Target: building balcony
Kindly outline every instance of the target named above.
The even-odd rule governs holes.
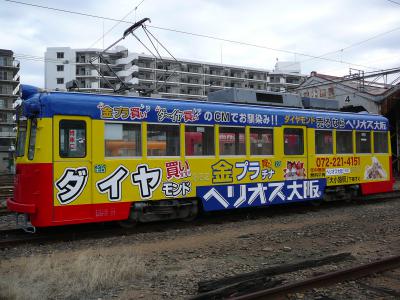
[[[138,58],[136,54],[131,54],[126,57],[120,58],[115,60],[115,64],[118,65],[124,65],[128,64],[133,61],[138,59],[136,58]]]
[[[132,78],[126,82],[134,85],[138,85],[139,83],[139,79],[137,78]]]
[[[12,78],[0,78],[0,83],[3,83],[8,84],[14,86],[18,86],[16,85],[20,84],[20,77],[17,73],[17,75],[13,77],[15,78],[10,79]]]
[[[197,95],[184,93],[178,92],[159,92],[159,94],[167,98],[175,97],[180,98],[197,99],[202,98],[200,99],[205,99],[208,97],[204,95]]]
[[[5,119],[7,120],[2,119],[4,120],[0,120],[0,125],[14,125],[17,123],[12,119],[7,119],[9,120]]]
[[[118,71],[115,73],[120,77],[127,77],[139,72],[139,70],[138,66],[134,65],[133,65],[129,68],[124,70]]]
[[[16,132],[0,132],[0,138],[16,138]]]
[[[78,79],[87,78],[98,78],[99,76],[99,74],[94,74],[88,73],[82,74],[82,73],[80,74],[76,74],[76,78]]]
[[[0,68],[8,68],[19,69],[20,67],[20,62],[17,60],[8,60],[6,61],[1,61],[0,64]]]
[[[5,96],[9,97],[14,95],[13,93],[13,89],[2,89],[0,86],[0,96]]]
[[[0,152],[12,152],[13,151],[11,147],[9,146],[0,146]]]
[[[0,106],[0,111],[11,112],[15,110],[12,106]]]

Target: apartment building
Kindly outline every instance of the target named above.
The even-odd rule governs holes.
[[[0,173],[4,173],[11,172],[13,167],[13,153],[15,145],[16,132],[13,129],[16,125],[13,119],[14,112],[13,103],[18,97],[20,78],[18,73],[20,68],[20,64],[19,61],[15,60],[13,55],[13,51],[10,50],[0,49]]]
[[[119,46],[103,54],[101,59],[97,57],[102,49],[72,49],[68,47],[55,47],[47,48],[45,55],[46,60],[45,73],[45,89],[54,89],[65,90],[67,82],[74,80],[79,91],[92,92],[105,92],[112,91],[110,85],[119,86],[120,79],[125,83],[148,95],[154,94],[166,98],[201,99],[206,99],[209,92],[230,88],[245,88],[263,91],[272,91],[283,92],[295,90],[307,76],[300,74],[300,64],[287,62],[283,63],[278,62],[274,70],[270,70],[204,62],[184,59],[175,60],[170,58],[157,59],[150,55],[130,52],[124,47]],[[103,77],[99,75],[100,70]]]

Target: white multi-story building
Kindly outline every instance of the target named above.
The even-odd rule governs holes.
[[[15,120],[13,118],[15,111],[13,107],[13,102],[18,98],[19,92],[20,78],[19,74],[20,66],[20,62],[14,58],[14,54],[13,51],[5,49],[0,49],[0,173],[8,173],[13,171],[13,153],[15,145],[16,132],[12,129],[16,126]]]
[[[300,74],[300,63],[278,62],[273,71],[262,69],[236,66],[181,59],[177,60],[170,58],[157,59],[149,55],[130,52],[125,48],[119,46],[102,54],[102,58],[92,59],[100,54],[102,49],[72,49],[68,47],[55,47],[47,48],[45,55],[46,60],[45,69],[45,88],[51,90],[56,89],[65,90],[67,81],[75,80],[79,91],[92,92],[103,92],[112,91],[109,82],[114,86],[120,86],[119,78],[125,83],[133,85],[134,89],[167,98],[206,99],[209,92],[232,87],[253,89],[263,91],[276,91],[283,92],[293,90],[307,77]],[[103,76],[98,73],[100,69]]]

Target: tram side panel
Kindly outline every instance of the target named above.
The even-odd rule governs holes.
[[[327,189],[333,191],[335,187],[346,187],[351,186],[355,187],[354,192],[360,187],[360,194],[371,194],[391,191],[393,188],[393,178],[391,168],[391,162],[390,145],[388,139],[388,132],[384,131],[380,132],[366,131],[340,130],[321,130],[308,128],[309,146],[309,165],[308,173],[310,178],[326,178],[327,185]]]
[[[16,167],[14,197],[7,201],[8,208],[12,211],[29,215],[32,225],[37,226],[50,226],[52,222],[53,193],[52,189],[53,183],[52,142],[52,118],[46,118],[34,119],[36,118],[27,120],[26,135],[18,134],[18,141],[16,157]]]

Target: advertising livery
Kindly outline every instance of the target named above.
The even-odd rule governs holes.
[[[200,210],[211,211],[324,199],[339,187],[350,194],[366,194],[390,191],[393,184],[387,119],[377,115],[317,111],[232,104],[221,104],[205,102],[56,92],[48,93],[30,91],[18,109],[18,130],[15,196],[7,201],[10,210],[27,214],[33,226],[44,226],[117,220],[146,221],[149,212],[164,219],[171,217],[191,217]]]

